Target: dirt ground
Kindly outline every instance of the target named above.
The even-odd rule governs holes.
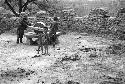
[[[3,33],[5,34],[0,35],[0,84],[40,84],[44,83],[46,84],[57,83],[68,84],[67,81],[72,80],[81,84],[125,84],[124,80],[125,74],[125,67],[124,63],[125,61],[124,52],[124,47],[122,46],[123,49],[115,49],[116,53],[110,53],[113,52],[113,49],[108,48],[110,45],[122,43],[123,46],[124,42],[124,41],[112,40],[92,35],[89,35],[86,33],[79,34],[75,33],[71,33],[64,35],[59,36],[59,44],[56,45],[56,49],[54,50],[51,45],[50,47],[49,45],[49,50],[50,56],[41,55],[40,57],[33,57],[38,53],[36,52],[37,46],[33,46],[26,44],[26,38],[24,38],[24,43],[22,44],[16,44],[16,35],[14,35],[7,33]],[[77,57],[79,59],[74,59]]]

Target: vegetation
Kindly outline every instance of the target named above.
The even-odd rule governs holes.
[[[122,27],[117,25],[116,26],[118,20],[119,21],[121,20],[117,18],[113,19],[108,18],[104,21],[103,17],[99,15],[101,15],[98,10],[95,12],[99,14],[95,14],[91,13],[96,11],[92,10],[92,9],[101,7],[105,8],[103,7],[107,8],[108,12],[103,11],[102,13],[106,13],[107,14],[111,17],[115,17],[117,14],[118,7],[118,3],[117,0],[115,1],[109,1],[111,0],[105,1],[102,0],[98,1],[92,1],[84,0],[80,1],[78,0],[70,2],[70,1],[68,2],[64,0],[28,0],[27,1],[23,0],[0,0],[1,4],[0,5],[7,10],[11,10],[14,15],[12,15],[17,17],[19,16],[21,12],[28,12],[29,17],[30,16],[34,16],[37,14],[38,16],[37,12],[41,10],[43,11],[47,11],[48,15],[54,17],[52,16],[56,16],[60,17],[60,29],[63,30],[70,30],[75,31],[77,30],[82,32],[83,31],[92,31],[100,32],[100,28],[102,32],[104,30],[109,31],[111,28],[111,32],[115,32],[114,31],[116,27]],[[12,29],[15,27],[17,27],[18,23],[16,25],[15,22],[17,20],[9,19],[10,18],[12,14],[8,14],[8,15],[5,20],[1,20],[1,23],[4,25],[0,27],[2,31],[3,28],[8,29],[6,30]],[[74,18],[78,16],[78,17],[82,17],[82,19],[77,20]],[[104,25],[105,23],[105,28],[104,27],[103,23]],[[124,21],[125,20],[121,21],[124,22]],[[108,29],[105,29],[106,27]],[[7,25],[9,26],[4,26]],[[10,28],[5,28],[8,27]],[[2,16],[1,18],[3,18]],[[72,10],[74,11],[71,11]],[[115,27],[114,25],[115,24]]]
[[[28,13],[26,14],[30,16],[35,16],[35,15],[38,11],[43,10],[49,12],[49,14],[53,16],[54,15],[56,14],[54,13],[58,13],[54,10],[57,10],[57,12],[59,7],[56,5],[55,4],[59,2],[56,0],[26,0],[28,1],[22,0],[1,0],[0,3],[0,4],[3,8],[6,12],[7,11],[10,10],[11,14],[9,13],[5,14],[7,15],[6,17],[4,13],[3,15],[3,13],[1,10],[0,14],[4,16],[1,17],[1,19],[0,23],[2,24],[0,27],[1,33],[7,30],[14,29],[12,28],[17,27],[17,25],[19,21],[17,21],[14,19],[10,19],[12,16],[17,17],[18,17],[22,14],[19,13],[24,12]],[[17,24],[15,24],[15,20],[16,22]]]

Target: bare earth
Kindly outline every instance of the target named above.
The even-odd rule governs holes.
[[[121,43],[121,41],[112,41],[104,38],[93,36],[95,35],[88,36],[87,34],[83,33],[82,35],[74,33],[70,33],[65,35],[61,35],[59,38],[60,43],[56,46],[56,50],[54,50],[50,45],[49,50],[50,56],[46,56],[42,55],[43,56],[39,57],[32,58],[36,55],[37,51],[36,53],[37,46],[33,46],[26,44],[26,38],[24,38],[24,43],[22,44],[16,44],[16,35],[12,35],[7,33],[5,34],[0,35],[0,84],[42,84],[42,80],[46,84],[54,83],[57,79],[62,83],[66,83],[66,81],[71,80],[79,82],[81,84],[98,84],[103,81],[107,80],[106,76],[114,77],[118,76],[119,73],[125,71],[125,66],[124,64],[125,60],[124,54],[120,55],[121,56],[114,54],[106,54],[106,48],[110,45],[116,43]],[[74,61],[70,61],[72,60],[60,62],[60,58],[62,58],[62,57],[75,55],[77,54],[80,58],[81,59]],[[85,51],[84,48],[93,48],[97,50],[95,51],[93,50],[89,51]],[[94,55],[96,57],[91,57],[90,55]],[[115,84],[113,83],[106,83],[109,84]],[[124,73],[121,74],[124,75]],[[121,84],[123,83],[118,83]]]

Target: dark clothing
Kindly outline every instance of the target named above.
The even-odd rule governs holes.
[[[48,34],[44,34],[42,38],[43,39],[42,42],[43,40],[42,44],[44,45],[48,45],[49,43],[49,35]]]
[[[56,32],[58,31],[58,27],[59,23],[57,22],[53,22],[50,28],[51,28],[50,35],[49,33],[50,37],[50,44],[53,44],[53,48],[55,46],[57,38]]]
[[[40,36],[38,38],[39,42],[39,45],[48,45],[49,39],[49,35],[47,34],[42,33],[38,35]]]
[[[22,39],[24,34],[24,29],[25,31],[28,26],[28,25],[32,25],[30,24],[25,20],[23,19],[20,23],[19,27],[18,25],[17,34],[17,43],[19,43],[19,38],[21,43],[22,43]]]
[[[17,34],[19,38],[23,38],[24,33],[24,29],[21,27],[20,26],[17,30]]]
[[[17,43],[20,43],[18,42],[23,43],[22,40],[23,39],[18,37],[20,36],[17,36]]]
[[[56,43],[57,37],[57,36],[53,34],[51,37],[51,41],[53,45],[53,42]]]
[[[56,34],[56,33],[58,29],[58,25],[59,23],[58,22],[54,22],[53,24],[52,22],[50,29],[51,27],[50,35],[55,34]]]
[[[26,20],[22,20],[20,23],[20,24],[18,28],[18,29],[27,30],[25,29],[29,26],[27,25],[32,25]]]

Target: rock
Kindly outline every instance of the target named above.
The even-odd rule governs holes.
[[[35,71],[30,71],[31,74],[35,73]]]
[[[100,84],[125,84],[122,82],[118,82],[108,81],[104,81],[99,83]]]
[[[14,79],[11,79],[11,81],[14,81]]]
[[[42,81],[42,84],[46,82]]]
[[[87,52],[91,51],[91,48],[85,48],[85,52]]]
[[[81,84],[79,82],[75,82],[75,84]]]
[[[72,80],[70,80],[65,84],[81,84],[78,82],[76,82]]]
[[[98,83],[100,84],[116,84],[116,83],[109,81],[104,81],[102,82]]]
[[[57,50],[60,50],[60,48],[57,48]]]
[[[29,78],[26,80],[31,80]]]
[[[73,61],[75,61],[80,60],[80,56],[76,54],[72,55],[70,59]]]
[[[62,58],[61,61],[66,61],[70,60],[70,57],[66,56]]]
[[[78,37],[75,39],[80,39],[81,37],[82,36]]]
[[[93,57],[98,57],[98,55],[94,54],[90,54],[89,58],[90,56],[90,58]]]
[[[81,42],[78,42],[79,45]]]
[[[58,78],[55,82],[51,83],[52,84],[62,84]]]
[[[27,71],[26,75],[30,75],[29,71],[28,73]]]
[[[85,52],[88,52],[92,50],[91,48],[82,48],[78,50]]]
[[[123,79],[119,77],[117,77],[105,76],[105,78],[109,81],[104,81],[101,83],[99,84],[123,84]]]
[[[40,56],[40,55],[36,55],[31,58],[41,57]]]
[[[18,73],[22,73],[26,72],[25,69],[19,68],[17,68],[18,72]]]
[[[53,84],[57,84],[55,83],[50,83]]]
[[[61,61],[71,61],[69,60],[73,61],[76,61],[80,59],[80,56],[76,54],[72,54],[74,55],[62,57]]]
[[[9,43],[13,41],[8,40],[5,42]]]
[[[75,83],[71,80],[72,81],[68,81],[67,84],[71,84]]]
[[[112,45],[112,48],[115,50],[121,50],[122,45],[120,44],[116,44],[118,45]]]

